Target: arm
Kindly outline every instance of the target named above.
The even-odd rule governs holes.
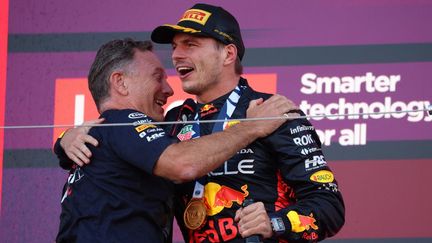
[[[64,131],[63,131],[56,141],[53,148],[53,151],[56,155],[59,161],[59,163],[60,167],[66,170],[69,170],[73,168],[74,162],[68,158],[68,157],[63,149],[60,144],[61,141],[63,136],[67,131],[68,130]]]
[[[274,120],[242,122],[221,132],[171,145],[162,153],[157,162],[153,172],[157,175],[167,178],[176,182],[181,182],[195,179],[200,177],[218,167],[225,161],[231,157],[241,149],[258,138],[267,136],[286,121],[278,118]],[[260,101],[252,101],[247,112],[247,118],[281,116],[285,113],[291,110],[296,109],[295,105],[284,97],[279,95],[275,95],[264,102]]]
[[[53,148],[54,153],[57,155],[61,167],[67,170],[71,169],[74,164],[76,164],[79,166],[83,166],[90,163],[90,159],[92,155],[88,145],[98,146],[99,142],[95,139],[92,136],[88,135],[90,128],[89,126],[82,126],[73,128],[66,130],[60,135],[55,144]],[[167,115],[175,117],[170,120],[174,120],[178,119],[178,106],[168,112]],[[104,119],[102,117],[98,119],[89,121],[83,123],[86,125],[95,124],[99,124],[103,123]],[[164,130],[170,131],[173,125],[165,125]]]
[[[90,162],[91,153],[89,149],[86,145],[86,143],[96,146],[98,145],[98,141],[88,134],[91,127],[87,125],[96,124],[100,124],[105,120],[101,117],[100,119],[92,120],[84,123],[85,126],[82,126],[66,130],[57,140],[55,144],[53,149],[55,153],[59,159],[61,167],[65,169],[70,169],[74,163],[81,166]]]
[[[294,203],[281,206],[276,212],[269,211],[269,207],[265,208],[263,204],[256,203],[236,212],[236,219],[239,223],[240,232],[244,238],[253,234],[260,234],[267,238],[272,236],[287,240],[293,240],[301,242],[307,242],[321,240],[334,235],[341,229],[344,223],[345,211],[344,203],[336,181],[322,153],[319,138],[313,129],[306,129],[302,131],[291,133],[290,128],[301,126],[313,127],[305,118],[290,122],[279,129],[277,133],[267,138],[268,145],[278,158],[279,171],[283,180],[293,191],[295,197],[291,199]],[[299,145],[295,140],[303,136],[310,138],[308,143]],[[270,222],[274,223],[275,228],[280,228],[277,233],[270,231],[272,225]],[[309,151],[305,155],[300,152],[305,150]],[[291,194],[288,190],[285,195]]]

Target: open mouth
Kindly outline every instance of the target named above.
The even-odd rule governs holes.
[[[166,102],[161,100],[157,100],[155,101],[157,105],[158,104],[160,106],[166,105],[165,104]]]
[[[188,67],[182,66],[180,67],[178,67],[176,68],[177,72],[181,75],[179,76],[184,76],[193,71],[194,69],[192,67]]]

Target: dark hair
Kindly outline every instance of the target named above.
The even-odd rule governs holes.
[[[152,51],[153,47],[151,41],[136,41],[130,38],[127,38],[122,40],[116,39],[102,45],[97,53],[94,61],[91,66],[88,76],[88,86],[96,105],[99,111],[101,102],[109,96],[110,83],[109,79],[112,72],[117,69],[123,68],[133,60],[135,51],[137,50],[144,51]]]
[[[240,58],[237,56],[235,64],[235,73],[238,75],[242,75],[243,73],[243,68]]]

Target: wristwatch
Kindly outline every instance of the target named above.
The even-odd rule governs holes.
[[[283,234],[284,233],[286,228],[285,227],[283,220],[281,217],[271,217],[270,220],[272,226],[272,230],[273,230],[275,236],[279,236]]]

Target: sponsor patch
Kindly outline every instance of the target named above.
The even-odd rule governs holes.
[[[294,143],[299,146],[306,146],[310,144],[314,144],[316,143],[314,139],[312,138],[312,134],[305,134],[305,135],[298,137],[293,138]]]
[[[317,188],[320,190],[326,190],[331,191],[335,193],[339,192],[338,191],[338,185],[336,183],[330,182],[332,183],[327,183],[321,184],[323,185]]]
[[[305,131],[311,131],[315,130],[313,126],[307,126],[303,125],[301,126],[297,126],[294,128],[290,128],[290,132],[292,135],[298,133]]]
[[[200,112],[206,112],[210,110],[215,108],[213,104],[205,104],[200,110]]]
[[[318,234],[315,232],[313,232],[309,234],[306,232],[304,232],[302,236],[302,238],[308,241],[314,241],[318,239]]]
[[[334,176],[332,172],[327,170],[320,170],[322,171],[318,171],[311,175],[310,180],[315,182],[322,183],[329,183],[334,181]]]
[[[147,119],[144,119],[140,120],[133,122],[133,126],[137,126],[142,124],[146,124],[150,122],[151,121]]]
[[[322,155],[316,155],[315,157],[314,155],[312,159],[306,159],[305,162],[305,167],[306,171],[313,170],[313,169],[317,169],[319,168],[327,165],[326,161],[324,160],[324,156]]]
[[[235,161],[225,161],[223,165],[216,169],[211,172],[208,173],[208,176],[235,176],[238,174],[253,174],[255,173],[254,166],[254,159],[243,159],[237,162]]]
[[[200,116],[203,117],[209,115],[218,111],[218,109],[212,104],[207,104],[203,106],[200,110]]]
[[[147,134],[146,132],[141,132],[139,135],[140,138],[144,138]]]
[[[318,226],[315,224],[316,220],[313,215],[312,213],[308,216],[298,214],[296,211],[290,211],[286,214],[288,218],[291,223],[291,228],[293,232],[298,233],[310,230],[311,229],[318,230]]]
[[[185,21],[192,21],[198,23],[202,25],[205,25],[208,19],[211,15],[211,13],[200,9],[189,9],[184,13],[182,17],[178,22]]]
[[[137,127],[135,127],[135,130],[140,133],[141,132],[149,128],[156,128],[156,125],[150,125],[144,124],[142,125],[141,125]]]
[[[226,129],[240,123],[240,121],[233,120],[235,121],[231,121],[227,122],[224,128],[225,129]]]
[[[130,113],[128,116],[128,118],[132,119],[136,119],[148,117],[144,114],[139,112],[133,112],[135,113]]]
[[[149,133],[164,131],[163,130],[163,129],[159,127],[155,127],[157,128],[150,128],[145,131]]]
[[[193,125],[187,125],[183,127],[177,136],[177,138],[181,141],[183,141],[191,139],[195,133],[195,131],[193,131]]]
[[[229,242],[234,239],[238,234],[238,230],[237,225],[234,221],[234,218],[230,217],[215,217],[214,219],[208,218],[206,223],[204,227],[191,231],[191,242]],[[218,226],[217,230],[213,227]]]
[[[162,133],[157,133],[150,135],[146,137],[148,142],[150,142],[160,138],[164,136],[165,134],[165,132],[160,132]]]
[[[322,150],[319,148],[313,147],[311,148],[305,148],[301,149],[301,154],[306,155],[307,155],[314,152]]]
[[[232,188],[227,186],[212,182],[210,182],[205,185],[204,194],[204,202],[207,207],[207,216],[213,216],[221,212],[225,208],[231,208],[233,205],[238,206],[242,205],[244,201],[247,197],[249,195],[248,186],[247,184],[241,186],[240,190]]]
[[[254,151],[250,148],[245,148],[241,149],[241,150],[236,153],[238,154],[254,154]]]

